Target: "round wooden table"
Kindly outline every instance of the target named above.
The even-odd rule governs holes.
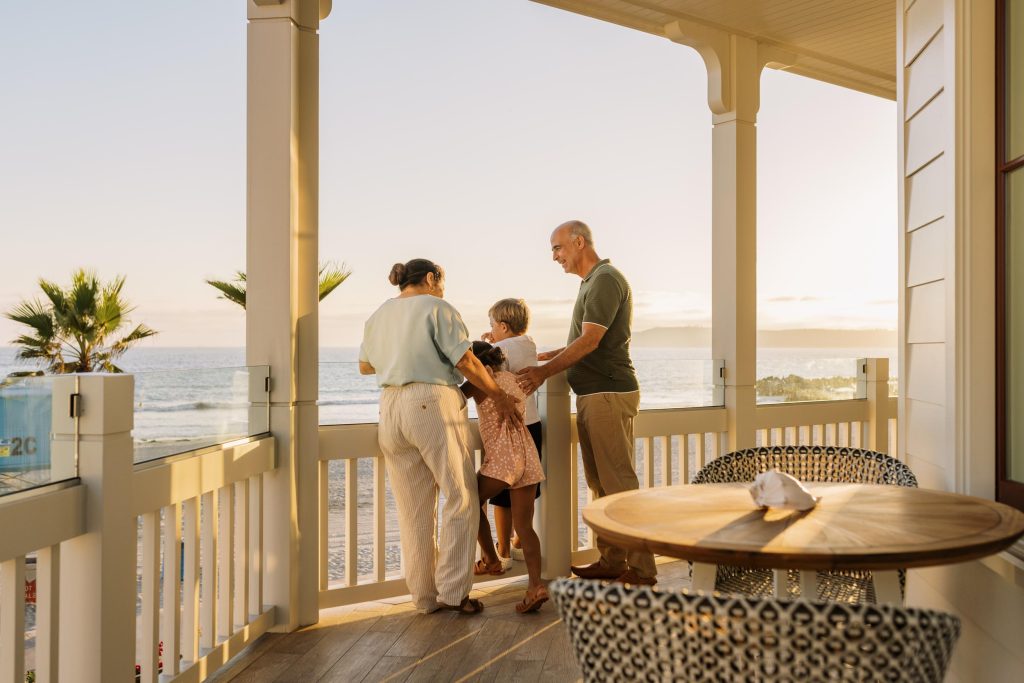
[[[994,501],[934,490],[863,484],[804,484],[821,501],[808,512],[757,508],[748,492],[748,483],[671,486],[630,491],[601,498],[584,508],[583,519],[597,534],[615,545],[695,561],[694,589],[714,589],[714,565],[720,564],[786,570],[866,569],[874,571],[879,601],[899,602],[895,569],[950,564],[979,558],[1004,550],[1024,534],[1024,513]]]

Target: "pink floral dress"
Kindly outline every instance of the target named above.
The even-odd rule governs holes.
[[[479,428],[484,448],[484,455],[480,473],[486,476],[506,482],[513,489],[537,484],[545,479],[538,453],[532,437],[524,425],[515,427],[503,422],[496,409],[492,400],[486,399],[478,404]],[[509,395],[520,400],[517,406],[521,416],[523,412],[525,395],[519,387],[515,377],[511,372],[497,370],[494,374],[495,382]]]

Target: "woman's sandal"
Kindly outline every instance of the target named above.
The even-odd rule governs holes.
[[[449,610],[458,612],[462,614],[476,614],[483,611],[484,605],[480,600],[471,598],[467,596],[457,605],[450,605],[443,603],[439,603],[439,609],[444,610]]]
[[[499,560],[496,564],[490,564],[484,559],[477,560],[474,566],[473,571],[474,575],[501,575],[505,573],[505,569],[499,557]]]
[[[545,587],[541,586],[532,594],[528,591],[521,602],[517,604],[515,608],[518,613],[523,614],[537,611],[544,603],[550,599],[550,595]]]

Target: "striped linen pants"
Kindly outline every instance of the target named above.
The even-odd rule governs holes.
[[[421,611],[433,611],[438,601],[456,606],[469,594],[473,580],[472,571],[480,509],[472,453],[469,447],[469,425],[465,398],[457,387],[419,383],[384,388],[381,398],[378,436],[391,486],[397,504],[405,577],[416,608]],[[435,535],[438,490],[444,495],[439,543]]]

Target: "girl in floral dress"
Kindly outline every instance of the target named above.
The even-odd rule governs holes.
[[[515,424],[501,419],[492,401],[469,384],[466,391],[477,401],[480,433],[484,448],[484,459],[478,474],[478,488],[480,500],[486,501],[506,488],[510,488],[513,525],[521,543],[529,578],[529,584],[524,600],[515,606],[518,613],[534,612],[550,597],[540,577],[541,560],[540,543],[532,524],[534,510],[535,486],[545,479],[539,456],[533,438],[522,422]],[[498,385],[512,397],[519,400],[517,406],[522,412],[525,395],[519,387],[515,375],[505,369],[505,356],[501,349],[482,341],[473,342],[473,353],[489,371]],[[478,540],[484,558],[478,561],[474,571],[478,574],[501,574],[504,570],[493,543],[485,506],[481,506]]]

